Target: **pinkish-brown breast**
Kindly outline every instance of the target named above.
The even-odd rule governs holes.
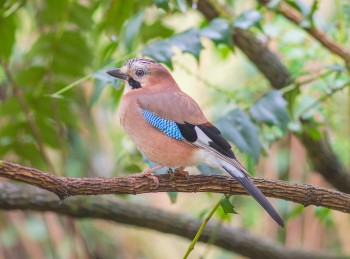
[[[138,104],[137,94],[130,92],[123,96],[120,106],[120,121],[122,126],[141,152],[150,160],[158,164],[171,167],[188,166],[197,164],[194,154],[198,149],[198,148],[184,142],[172,138],[166,135],[151,125],[143,118],[141,109]]]

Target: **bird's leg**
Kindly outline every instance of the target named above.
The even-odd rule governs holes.
[[[183,169],[185,169],[186,168],[182,166],[177,168],[173,171],[170,167],[167,172],[168,172],[170,178],[173,179],[174,179],[176,175],[178,175],[186,177],[188,183],[189,179],[189,173]]]
[[[172,168],[169,167],[167,171],[168,174],[170,179],[173,180],[175,177],[174,170],[173,172]]]
[[[182,166],[180,167],[175,169],[174,175],[175,174],[176,176],[176,174],[186,177],[188,183],[189,179],[190,176],[188,172],[184,170],[186,168]]]
[[[146,177],[152,180],[153,180],[156,185],[155,189],[157,189],[159,185],[159,181],[158,179],[153,173],[162,168],[164,167],[160,165],[159,165],[152,168],[150,168],[140,173],[130,175],[129,177],[134,178],[139,178]]]

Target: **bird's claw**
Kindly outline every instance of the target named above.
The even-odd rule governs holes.
[[[140,178],[145,177],[149,179],[154,180],[152,181],[156,184],[155,185],[154,189],[157,189],[159,186],[159,179],[154,175],[152,171],[148,170],[145,171],[137,174],[130,175],[132,176],[129,177],[134,178]]]
[[[177,176],[175,175],[186,177],[186,184],[189,180],[189,178],[190,176],[188,172],[184,170],[186,168],[182,167],[178,167],[180,168],[176,168],[174,171],[170,168],[169,167],[168,173],[170,178],[173,179]]]

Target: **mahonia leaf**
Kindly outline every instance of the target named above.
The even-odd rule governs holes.
[[[171,59],[174,54],[172,49],[172,45],[177,47],[183,52],[192,54],[198,61],[200,52],[203,48],[202,44],[200,43],[199,30],[195,29],[192,29],[176,35],[168,39],[155,42],[148,45],[141,51],[142,54],[151,58],[157,61],[165,64],[172,69],[172,61]]]
[[[186,13],[187,12],[188,4],[187,6],[187,1],[185,0],[176,0],[176,5],[177,9],[179,9],[182,13]]]
[[[157,61],[158,62],[166,64],[168,67],[172,69],[172,63],[171,59],[174,54],[173,50],[171,49],[171,45],[169,41],[170,40],[161,40],[163,41],[158,41],[150,44],[145,47],[141,52],[142,54],[151,58]]]
[[[168,38],[172,36],[174,34],[174,30],[166,26],[159,20],[158,20],[153,23],[149,25],[144,23],[142,26],[141,33],[142,41],[145,42],[146,42],[152,39],[159,38]]]
[[[200,52],[203,48],[203,47],[200,41],[200,37],[199,30],[195,29],[191,29],[179,34],[178,34],[174,36],[170,39],[171,43],[171,45],[174,45],[178,47],[182,52],[192,54],[198,61]]]
[[[228,196],[225,196],[221,201],[221,206],[223,209],[226,215],[227,214],[229,213],[238,214],[234,209],[234,207],[232,203],[230,201]]]
[[[230,112],[223,118],[218,121],[217,125],[223,134],[228,140],[233,142],[237,147],[240,151],[245,152],[249,154],[253,157],[255,161],[259,161],[258,160],[262,146],[259,137],[259,130],[255,124],[251,120],[247,114],[243,111],[239,109],[235,109]]]
[[[233,26],[241,29],[246,30],[253,26],[255,26],[259,27],[259,22],[261,21],[262,17],[260,12],[256,10],[248,10],[239,15],[233,22]]]
[[[216,45],[221,43],[225,44],[229,46],[232,46],[232,31],[226,19],[218,18],[211,21],[208,26],[204,27],[200,32],[201,36],[207,37],[208,38],[212,40]]]
[[[169,10],[169,0],[154,0],[154,3],[157,7],[162,9],[166,11],[167,13]]]
[[[288,123],[290,119],[287,110],[287,101],[283,98],[282,93],[276,90],[274,90],[269,92],[262,97],[250,108],[250,112],[253,117],[256,121],[266,123],[270,125],[275,125],[279,127],[284,131],[287,129]]]
[[[140,35],[140,31],[142,24],[144,15],[143,12],[140,12],[130,18],[127,23],[124,29],[123,30],[123,41],[124,45],[129,52],[132,52],[135,48],[136,43],[138,38]]]
[[[0,44],[0,57],[4,57],[2,58],[7,59],[10,57],[15,40],[16,27],[14,14],[11,15],[6,17],[0,17],[0,33],[1,37]]]

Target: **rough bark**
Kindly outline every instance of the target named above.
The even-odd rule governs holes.
[[[15,210],[50,211],[77,218],[89,218],[110,220],[119,223],[136,226],[176,235],[192,240],[202,222],[198,219],[185,214],[181,214],[168,212],[155,208],[138,204],[133,204],[124,200],[113,197],[74,197],[67,199],[61,204],[56,196],[46,191],[31,187],[12,183],[0,183],[1,194],[0,195],[0,208],[4,210]],[[264,258],[268,259],[283,258],[341,258],[320,252],[312,252],[295,249],[287,248],[270,240],[260,238],[241,229],[234,228],[211,219],[200,238],[200,242],[208,242],[213,233],[218,232],[215,240],[214,245],[243,255],[252,258]]]
[[[229,194],[248,195],[242,186],[230,177],[215,175],[191,175],[187,177],[180,175],[173,177],[166,174],[156,176],[159,181],[159,185],[155,189],[155,181],[146,177],[123,177],[101,178],[81,178],[59,177],[31,168],[21,166],[0,160],[0,177],[2,177],[27,183],[49,191],[54,193],[62,200],[70,196],[83,195],[124,194],[134,194],[164,192],[208,192]],[[250,178],[260,189],[268,197],[278,198],[302,204],[305,206],[313,205],[326,207],[334,210],[338,210],[346,213],[350,213],[350,195],[336,191],[312,186],[313,185],[290,183],[278,180],[270,180],[259,178]]]
[[[308,135],[304,132],[299,136],[306,149],[309,157],[315,170],[320,173],[325,179],[339,190],[346,193],[350,193],[350,176],[346,169],[335,154],[332,149],[329,142],[325,137],[315,140]]]

